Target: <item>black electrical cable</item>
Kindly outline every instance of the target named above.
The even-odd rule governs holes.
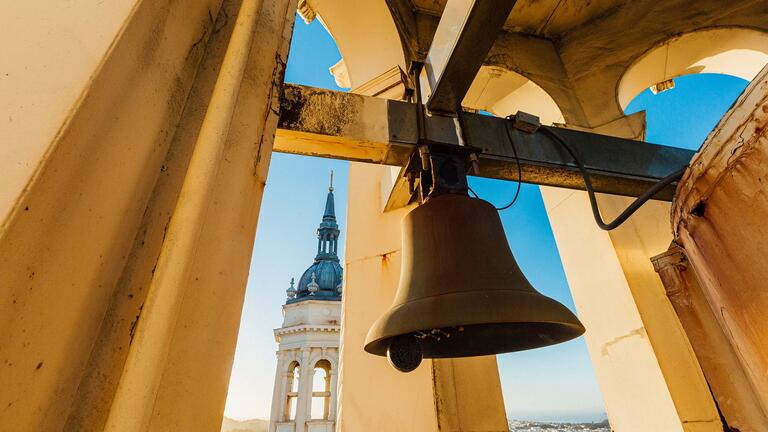
[[[513,198],[510,203],[505,206],[496,208],[497,211],[502,211],[507,209],[513,205],[516,201],[519,196],[521,190],[522,176],[522,170],[520,162],[517,153],[516,148],[509,129],[509,121],[505,122],[505,131],[507,135],[509,143],[510,143],[517,166],[518,175],[516,191]],[[511,116],[507,116],[506,119],[511,120]]]
[[[573,149],[557,133],[550,129],[542,126],[539,130],[547,135],[562,146],[571,156],[581,172],[590,201],[592,211],[595,221],[600,228],[607,231],[614,229],[624,222],[648,200],[665,187],[681,178],[688,166],[685,166],[660,180],[642,194],[625,209],[622,213],[609,223],[605,223],[601,216],[589,175]]]
[[[502,211],[508,209],[515,203],[519,196],[521,190],[522,174],[522,170],[515,146],[510,133],[508,122],[505,122],[505,131],[512,149],[517,166],[518,175],[516,192],[509,204],[501,207],[493,207],[498,211]],[[458,117],[462,132],[465,130],[461,111],[460,110]],[[468,185],[468,190],[477,198],[479,198],[478,194],[470,187]],[[471,145],[466,134],[462,134],[467,145]],[[510,119],[511,115],[505,118]]]

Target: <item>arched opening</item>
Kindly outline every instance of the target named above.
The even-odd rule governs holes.
[[[554,100],[548,93],[535,83],[517,73],[495,66],[482,66],[461,104],[466,107],[482,111],[486,111],[499,116],[505,116],[521,111],[537,115],[543,124],[564,123],[563,114]]]
[[[690,74],[702,73],[730,75],[750,81],[768,61],[768,33],[744,28],[714,28],[684,34],[670,39],[658,45],[639,58],[624,74],[617,89],[617,99],[622,109],[626,109],[632,100],[645,89],[655,86],[662,91],[673,87],[675,78]]]
[[[324,359],[317,362],[314,369],[313,382],[312,386],[311,419],[315,419],[328,420],[330,412],[331,388],[331,363]]]
[[[290,365],[288,370],[286,383],[287,387],[286,389],[285,408],[283,412],[285,413],[284,421],[294,420],[296,416],[299,387],[300,367],[299,363],[294,361]]]
[[[646,122],[646,140],[650,142],[693,150],[698,150],[710,132],[714,128],[731,105],[743,91],[749,81],[730,75],[705,73],[681,76],[675,79],[675,87],[671,90],[655,94],[649,89],[645,89],[631,101],[625,109],[626,115],[644,111]]]
[[[375,1],[355,2],[354,8],[345,2],[318,0],[311,3],[318,19],[334,40],[343,58],[330,68],[338,86],[345,88],[356,88],[376,78],[383,72],[395,67],[406,69],[402,48],[395,24],[385,2]]]
[[[667,40],[650,50],[634,62],[623,75],[617,89],[617,100],[626,114],[646,111],[646,141],[696,150],[744,88],[768,62],[768,33],[747,28],[720,27],[688,33]]]

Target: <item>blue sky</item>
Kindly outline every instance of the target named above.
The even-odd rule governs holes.
[[[339,253],[343,256],[348,166],[347,162],[274,153],[272,160],[259,223],[225,414],[236,419],[269,418],[276,360],[275,356],[276,344],[271,331],[282,323],[281,309],[290,278],[299,276],[312,263],[316,250],[315,230],[321,219],[328,183],[329,172],[333,169],[337,214],[342,231]],[[555,346],[498,356],[503,392],[509,418],[540,420],[590,421],[605,418],[603,404],[583,338]],[[647,110],[647,141],[695,150],[747,84],[741,79],[719,75],[698,75],[678,78],[674,89],[655,95],[646,90],[628,106],[627,113]],[[511,247],[523,271],[537,289],[574,309],[538,186],[524,184],[516,205],[500,214]],[[285,81],[339,90],[327,69],[341,58],[334,42],[317,20],[307,26],[297,17]],[[482,198],[499,205],[509,200],[514,192],[516,183],[472,177],[471,186]]]

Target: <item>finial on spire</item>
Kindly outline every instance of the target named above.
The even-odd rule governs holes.
[[[288,299],[293,299],[297,296],[297,291],[294,286],[294,278],[291,278],[290,285],[290,286],[286,291]]]
[[[311,281],[308,285],[308,291],[311,293],[308,295],[314,296],[315,294],[319,289],[320,288],[316,281],[316,275],[314,271],[311,276]]]
[[[332,192],[333,192],[334,188],[333,187],[333,177],[334,173],[332,169],[330,172],[330,182],[329,191]]]

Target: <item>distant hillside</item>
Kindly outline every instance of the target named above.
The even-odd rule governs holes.
[[[269,423],[268,420],[255,419],[239,421],[224,417],[222,424],[221,432],[267,432]]]

